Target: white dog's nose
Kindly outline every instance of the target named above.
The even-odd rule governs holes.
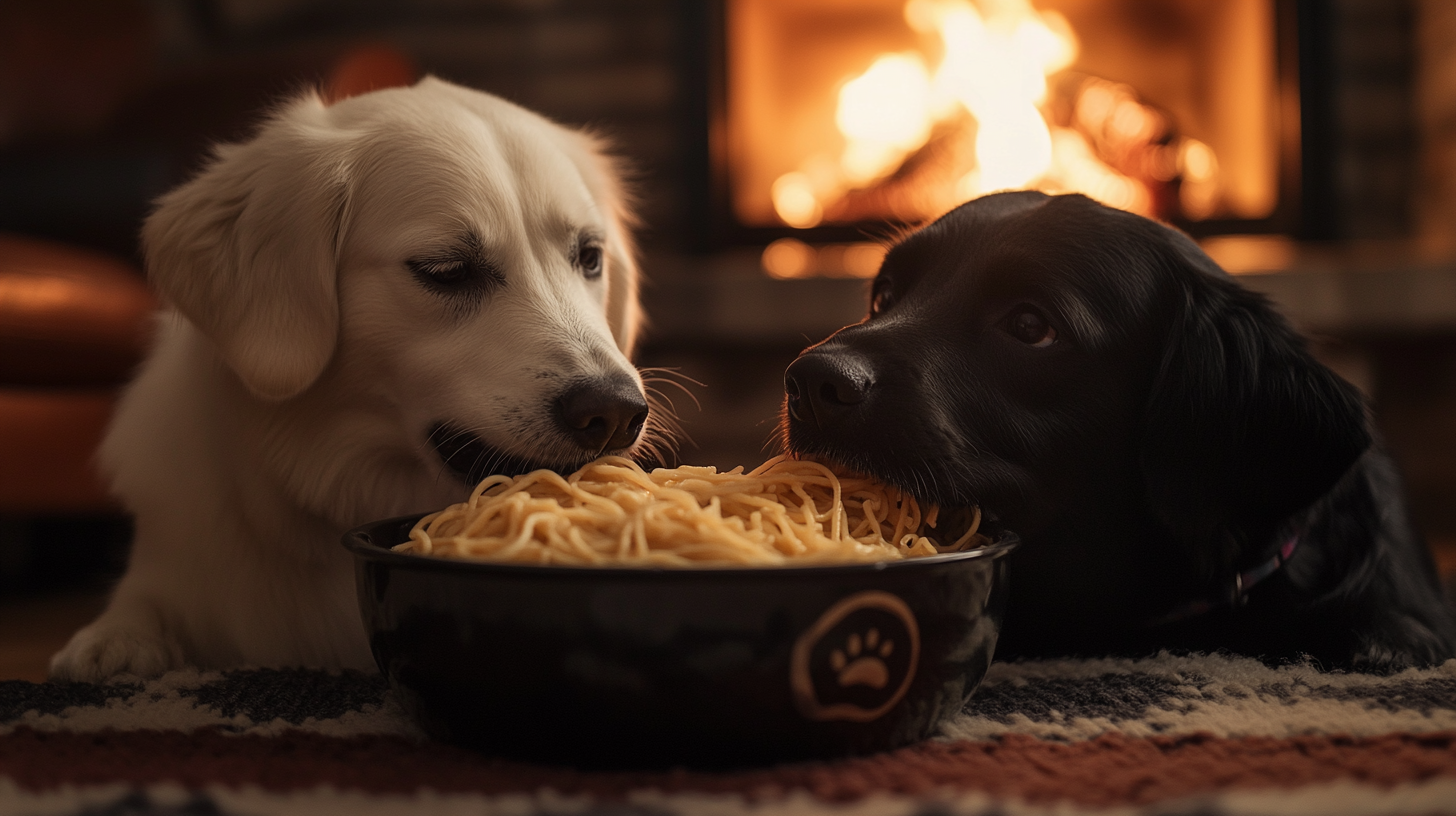
[[[581,447],[593,453],[627,448],[637,440],[647,419],[649,407],[639,387],[633,379],[624,375],[582,380],[569,387],[557,400],[557,416],[564,431]]]

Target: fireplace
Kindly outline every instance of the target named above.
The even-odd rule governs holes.
[[[967,199],[1003,188],[1079,192],[1115,206],[1176,224],[1196,235],[1296,232],[1300,220],[1301,140],[1298,33],[1307,10],[1292,0],[724,0],[707,24],[708,241],[713,245],[765,246],[764,267],[774,274],[871,275],[879,260],[873,237],[931,219]]]

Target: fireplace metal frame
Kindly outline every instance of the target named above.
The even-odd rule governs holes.
[[[1333,176],[1335,110],[1331,80],[1334,55],[1331,43],[1332,13],[1326,0],[1273,0],[1276,19],[1276,83],[1279,170],[1277,204],[1270,217],[1259,219],[1216,219],[1174,222],[1196,238],[1224,234],[1284,234],[1301,238],[1332,238],[1337,224]],[[726,145],[727,85],[724,0],[682,0],[685,96],[684,127],[690,151],[688,197],[692,246],[703,251],[762,245],[787,236],[816,244],[880,239],[912,225],[887,220],[799,229],[788,227],[750,227],[737,222],[731,207]]]

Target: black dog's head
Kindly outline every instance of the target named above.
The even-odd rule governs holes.
[[[1371,443],[1360,394],[1309,355],[1300,339],[1261,297],[1239,287],[1185,235],[1138,216],[1101,206],[1082,196],[1018,192],[988,196],[965,204],[891,248],[874,283],[869,317],[805,351],[787,370],[784,435],[791,452],[828,458],[944,505],[980,504],[1029,539],[1044,531],[1148,519],[1184,544],[1188,558],[1210,574],[1235,562],[1243,549],[1328,490]]]

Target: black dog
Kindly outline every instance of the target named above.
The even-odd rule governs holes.
[[[1374,439],[1360,393],[1311,357],[1300,338],[1261,296],[1242,289],[1183,233],[1080,197],[1020,192],[987,196],[964,205],[892,247],[873,285],[870,317],[804,352],[787,370],[784,436],[792,452],[831,459],[947,507],[979,504],[1025,542],[1012,556],[1010,600],[998,656],[1145,654],[1158,650],[1233,651],[1278,660],[1311,656],[1324,665],[1386,669],[1435,663],[1456,655],[1456,618],[1443,601],[1430,555],[1408,522],[1397,473]]]

